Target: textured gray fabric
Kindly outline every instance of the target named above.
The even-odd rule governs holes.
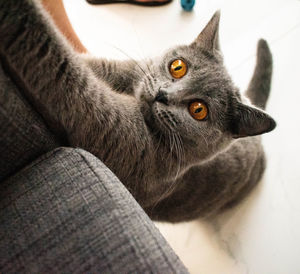
[[[35,113],[29,104],[18,94],[18,89],[10,79],[4,72],[0,62],[0,156],[0,181],[20,168],[29,163],[34,159],[51,150],[59,145],[51,133],[48,131],[40,117]]]
[[[45,155],[13,177],[0,184],[0,273],[133,273],[186,273],[187,271],[148,217],[121,183],[105,165],[92,155],[80,149],[59,148]]]

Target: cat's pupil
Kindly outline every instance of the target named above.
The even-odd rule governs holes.
[[[197,109],[196,108],[195,113],[197,113],[201,112],[203,108],[201,107]]]
[[[182,69],[182,66],[178,66],[173,70],[177,71]]]

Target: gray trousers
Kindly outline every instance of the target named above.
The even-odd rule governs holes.
[[[103,163],[90,154],[80,149],[59,148],[44,155],[15,175],[0,183],[0,273],[187,273],[186,269],[144,212],[121,183]]]

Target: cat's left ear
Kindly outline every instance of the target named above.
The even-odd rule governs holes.
[[[258,135],[272,131],[276,127],[276,123],[273,118],[263,111],[254,107],[249,106],[242,103],[238,102],[232,114],[230,125],[230,130],[233,134],[233,138],[238,138]]]
[[[213,16],[205,27],[195,40],[192,45],[195,45],[200,47],[206,50],[211,52],[215,50],[220,50],[219,43],[219,27],[220,15],[220,11],[217,11]]]

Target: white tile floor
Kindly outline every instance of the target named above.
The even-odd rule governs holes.
[[[160,230],[192,273],[251,273],[255,274],[300,273],[300,116],[298,111],[300,96],[300,0],[249,0],[245,1],[231,0],[197,0],[192,14],[182,11],[178,0],[174,0],[170,5],[157,8],[146,8],[128,5],[90,6],[83,0],[63,0],[73,25],[80,38],[92,54],[110,58],[140,58],[157,54],[173,45],[191,42],[198,34],[216,9],[221,9],[222,14],[220,32],[220,38],[226,64],[236,84],[244,90],[250,78],[254,67],[256,42],[261,37],[268,39],[274,58],[274,72],[272,92],[267,109],[279,123],[275,131],[263,137],[268,159],[268,168],[260,185],[244,203],[232,211],[211,222],[205,222],[198,220],[188,223],[174,225],[166,224],[157,224]]]

